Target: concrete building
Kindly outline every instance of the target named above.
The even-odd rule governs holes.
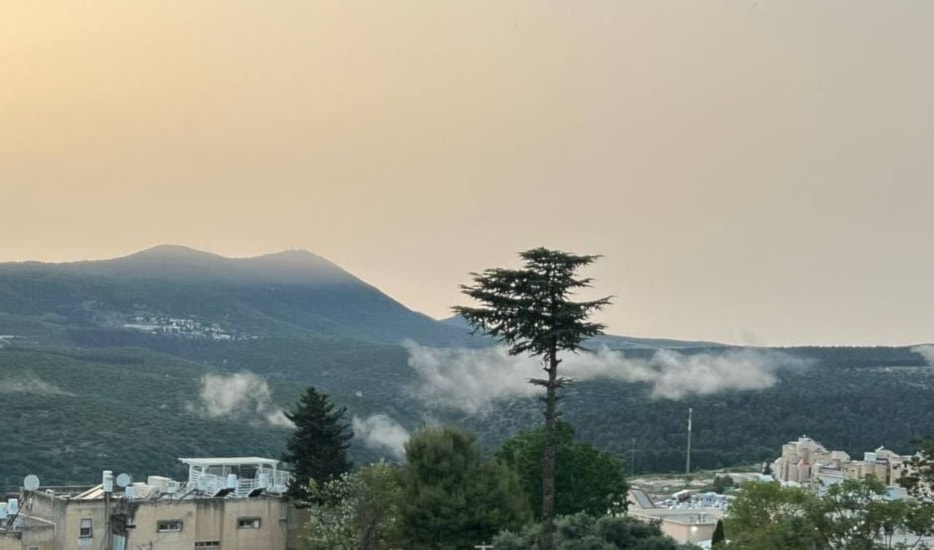
[[[660,506],[653,501],[650,496],[641,489],[634,488],[629,491],[628,497],[630,504],[627,512],[631,517],[648,522],[658,522],[662,532],[680,543],[699,543],[711,540],[718,520],[723,517],[728,505],[726,498],[719,495],[713,496],[708,494],[692,495],[686,500],[672,499],[678,501],[667,506]]]
[[[900,455],[883,447],[864,453],[863,460],[853,460],[846,452],[837,450],[830,451],[818,442],[803,435],[798,440],[783,444],[781,456],[770,465],[774,476],[778,481],[796,483],[814,489],[819,489],[846,479],[865,479],[871,475],[886,485],[895,486],[902,475],[911,457]]]
[[[81,550],[85,549],[130,550],[193,550],[206,549],[241,550],[299,550],[303,548],[302,535],[304,520],[284,496],[290,474],[278,469],[278,461],[254,457],[233,458],[179,459],[190,467],[187,481],[179,481],[152,475],[144,482],[131,483],[128,478],[105,471],[101,485],[87,488],[55,487],[24,489],[16,498],[6,501],[5,514],[0,513],[0,550]]]

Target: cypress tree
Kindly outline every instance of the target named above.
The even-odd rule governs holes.
[[[711,540],[712,544],[712,548],[717,548],[725,543],[726,539],[725,537],[723,521],[722,520],[718,520]]]
[[[346,407],[336,408],[327,395],[318,391],[311,385],[302,396],[293,411],[284,414],[295,425],[296,431],[289,437],[282,460],[291,465],[293,476],[288,493],[291,498],[302,501],[308,498],[307,486],[311,480],[322,483],[338,478],[341,474],[351,471],[352,465],[345,455],[353,435],[344,419],[346,412]]]

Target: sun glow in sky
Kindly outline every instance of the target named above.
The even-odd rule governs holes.
[[[934,340],[934,62],[934,3],[920,0],[564,1],[200,0],[61,2],[3,2],[0,45],[0,260],[60,261],[121,256],[155,244],[176,243],[237,257],[302,247],[327,257],[411,307],[437,317],[446,317],[470,271],[513,263],[516,252],[539,245],[606,255],[588,274],[596,277],[597,292],[617,297],[603,317],[613,333],[761,344],[907,344]]]

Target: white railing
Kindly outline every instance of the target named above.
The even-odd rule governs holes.
[[[219,476],[214,474],[191,471],[190,477],[186,492],[196,489],[207,495],[214,495],[219,491],[228,487],[228,481],[226,476]],[[291,477],[290,472],[277,471],[274,474],[270,472],[265,476],[265,492],[273,494],[283,494],[287,490]],[[261,487],[260,479],[244,478],[238,478],[232,494],[238,497],[246,497],[253,491]]]

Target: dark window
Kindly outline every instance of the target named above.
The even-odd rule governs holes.
[[[184,523],[180,520],[163,520],[157,522],[157,532],[181,532]]]
[[[237,523],[237,527],[241,529],[259,529],[261,525],[261,519],[257,517],[244,517],[242,518],[238,518]]]
[[[80,521],[79,538],[92,538],[92,518],[82,518]]]

